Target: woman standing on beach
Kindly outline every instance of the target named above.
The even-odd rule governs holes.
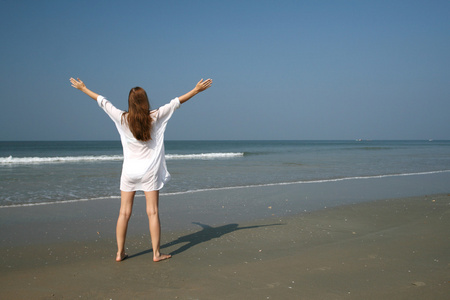
[[[147,95],[144,89],[137,87],[130,89],[128,101],[128,111],[122,111],[113,106],[106,98],[93,92],[79,79],[69,78],[72,86],[83,92],[96,101],[101,108],[105,111],[114,122],[120,135],[123,149],[124,160],[122,170],[120,186],[121,194],[121,205],[116,230],[116,234],[118,250],[115,260],[119,262],[127,258],[124,248],[128,224],[132,211],[135,194],[137,190],[143,190],[146,198],[146,207],[149,223],[153,252],[153,261],[157,262],[171,257],[171,255],[160,254],[160,237],[161,231],[159,215],[159,191],[171,177],[166,167],[164,145],[164,134],[167,123],[175,110],[183,103],[187,101],[197,94],[209,88],[213,84],[211,79],[205,80],[201,79],[191,91],[172,100],[167,104],[156,110],[151,110]]]

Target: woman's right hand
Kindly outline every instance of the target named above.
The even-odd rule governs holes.
[[[208,79],[204,81],[202,78],[197,84],[195,88],[198,92],[201,92],[209,88],[212,84],[212,79]]]
[[[178,97],[181,104],[187,101],[197,94],[209,88],[212,84],[212,79],[208,79],[204,81],[201,79],[196,85],[194,89],[193,89],[189,92],[183,95]]]

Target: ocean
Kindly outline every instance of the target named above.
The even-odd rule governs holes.
[[[161,190],[161,194],[172,195],[208,190],[217,190],[240,187],[264,186],[300,183],[322,183],[345,180],[450,173],[450,141],[358,141],[166,141],[165,146],[168,169],[173,179]],[[120,198],[119,184],[122,162],[122,150],[120,141],[44,141],[42,142],[0,142],[0,207],[11,206],[25,206],[72,201],[87,201],[102,198]]]

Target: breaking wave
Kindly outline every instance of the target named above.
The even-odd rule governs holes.
[[[77,156],[55,157],[11,157],[13,156],[5,157],[0,157],[0,165],[16,165],[39,164],[62,163],[90,162],[107,161],[119,161],[123,160],[123,155],[102,155],[100,156]],[[242,157],[245,155],[241,152],[237,153],[231,152],[229,153],[212,153],[190,154],[166,154],[166,160],[205,160],[224,159]]]

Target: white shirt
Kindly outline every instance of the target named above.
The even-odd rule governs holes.
[[[156,110],[150,112],[153,120],[151,130],[151,140],[146,142],[139,141],[133,136],[125,121],[122,125],[122,115],[124,111],[118,109],[100,94],[97,99],[98,104],[109,116],[113,120],[120,135],[123,151],[124,158],[121,177],[120,190],[125,191],[134,191],[138,190],[149,191],[160,190],[170,179],[170,175],[167,169],[165,158],[164,141],[164,134],[168,121],[176,109],[180,107],[180,102],[178,98],[173,99],[167,104]]]

